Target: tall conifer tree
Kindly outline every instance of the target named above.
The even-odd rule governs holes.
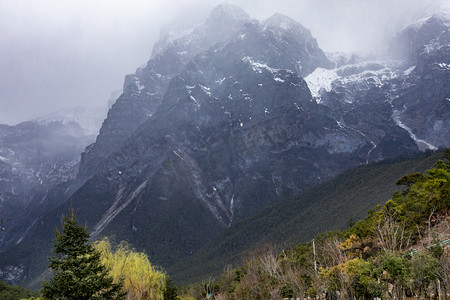
[[[64,216],[62,232],[56,230],[56,237],[54,241],[54,256],[50,258],[50,262],[49,266],[53,271],[53,278],[47,282],[43,282],[42,295],[44,299],[85,300],[92,300],[109,299],[113,300],[125,299],[126,293],[122,287],[122,282],[117,283],[113,283],[113,278],[108,275],[108,269],[101,262],[100,258],[101,254],[93,247],[89,241],[90,236],[87,232],[86,228],[78,225],[73,211],[70,217]]]

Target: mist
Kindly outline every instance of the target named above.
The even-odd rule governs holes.
[[[48,114],[58,109],[80,106],[106,106],[111,93],[121,89],[125,75],[133,72],[150,58],[153,45],[158,39],[160,30],[164,24],[176,22],[194,23],[204,20],[211,9],[223,1],[175,0],[123,0],[111,2],[104,0],[40,0],[1,0],[0,5],[0,123],[10,125]],[[286,0],[282,1],[256,0],[227,1],[242,7],[251,17],[262,20],[278,12],[292,17],[310,30],[322,49],[331,52],[371,51],[376,52],[382,50],[382,42],[392,37],[398,30],[419,19],[437,12],[449,11],[450,5],[446,0],[380,0],[376,1],[354,0]]]

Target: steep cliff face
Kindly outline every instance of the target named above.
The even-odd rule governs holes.
[[[419,23],[408,27],[401,34],[396,43],[405,46],[406,41],[401,38],[407,35],[412,44],[409,63],[409,73],[404,75],[403,82],[399,83],[400,91],[393,101],[394,108],[398,119],[422,148],[450,148],[450,133],[448,129],[450,124],[450,15],[435,15]]]
[[[122,147],[125,140],[157,110],[172,78],[179,74],[182,69],[194,56],[219,42],[225,41],[239,31],[243,24],[250,20],[248,15],[241,8],[227,4],[222,4],[215,8],[205,23],[195,28],[187,34],[173,40],[169,37],[170,32],[163,35],[154,48],[152,57],[145,66],[138,68],[135,74],[126,76],[123,88],[123,93],[116,101],[109,111],[95,143],[89,146],[82,155],[78,177],[83,178],[88,178],[97,172],[98,168],[102,166],[106,158],[111,154]]]

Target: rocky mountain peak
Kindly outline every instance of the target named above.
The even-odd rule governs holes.
[[[214,8],[209,16],[206,21],[206,26],[216,27],[229,26],[233,23],[237,23],[241,24],[250,20],[250,16],[241,8],[237,6],[230,4],[226,3],[222,3]]]
[[[225,40],[229,38],[245,24],[251,20],[249,15],[240,7],[226,3],[224,3],[215,7],[203,23],[197,19],[193,20],[192,16],[189,16],[185,19],[167,24],[163,26],[160,32],[160,38],[153,48],[152,57],[162,53],[170,48],[177,48],[178,52],[188,51],[185,54],[190,58],[200,50],[206,50],[205,47],[210,46],[210,42],[216,42]],[[194,48],[198,51],[189,51],[185,48]],[[193,45],[193,42],[198,43],[198,46]]]
[[[407,27],[405,29],[398,33],[391,43],[390,50],[395,57],[407,60],[412,64],[415,64],[421,54],[430,54],[431,52],[442,51],[444,49],[449,47],[450,41],[450,15],[446,13],[439,13],[427,18],[422,19]]]
[[[298,33],[300,33],[306,37],[304,38],[312,38],[312,36],[309,30],[293,19],[285,15],[279,13],[275,13],[273,16],[263,21],[262,24],[268,28],[278,28],[287,31],[295,31]]]
[[[182,71],[185,65],[191,61],[196,55],[208,49],[217,43],[225,41],[235,35],[250,18],[241,8],[228,4],[221,4],[215,8],[205,22],[201,25],[192,27],[173,24],[171,26],[175,29],[173,34],[165,30],[159,41],[154,47],[152,57],[145,66],[138,68],[135,74],[127,75],[124,84],[123,93],[117,100],[108,113],[108,117],[103,124],[96,142],[85,151],[82,155],[79,174],[80,178],[87,178],[92,175],[109,155],[121,147],[127,138],[152,115],[158,110],[170,81]]]

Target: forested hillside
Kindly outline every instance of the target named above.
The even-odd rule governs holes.
[[[236,223],[216,238],[212,239],[201,251],[188,261],[168,270],[178,283],[189,283],[217,275],[227,264],[238,265],[242,262],[242,253],[258,247],[258,245],[269,243],[275,245],[279,248],[287,247],[293,243],[308,242],[318,233],[339,229],[345,229],[366,216],[368,211],[384,203],[391,198],[393,193],[403,188],[395,183],[402,175],[418,172],[424,172],[433,166],[435,162],[443,157],[443,152],[434,154],[430,152],[408,158],[406,157],[363,166],[352,169],[323,184],[317,186],[299,195],[288,198],[248,218]]]
[[[449,215],[450,201],[450,152],[446,151],[446,159],[437,161],[433,167],[424,173],[413,173],[402,177],[395,183],[405,189],[393,194],[392,198],[374,210],[368,211],[368,216],[346,230],[319,234],[310,242],[296,245],[280,252],[268,245],[262,246],[248,256],[243,266],[237,269],[227,269],[217,281],[202,285],[193,286],[188,292],[197,297],[207,293],[215,294],[217,299],[271,299],[315,297],[325,297],[329,299],[404,299],[408,297],[415,299],[426,299],[430,296],[441,299],[447,299],[450,289],[450,219]]]

